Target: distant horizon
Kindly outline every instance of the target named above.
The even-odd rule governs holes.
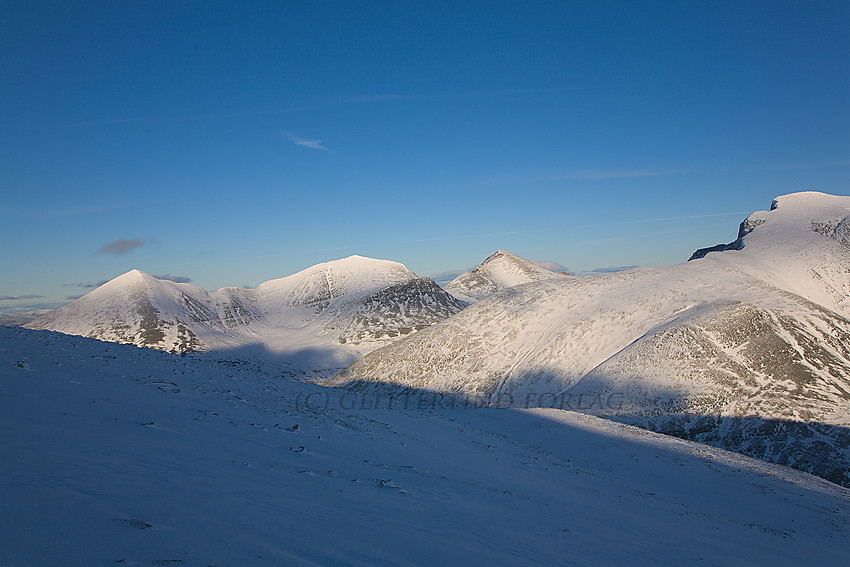
[[[87,290],[75,297],[66,296],[64,301],[38,303],[20,306],[8,306],[0,304],[0,314],[12,315],[43,310],[53,310],[63,307],[113,279],[134,270],[138,270],[160,280],[190,284],[210,292],[230,287],[253,289],[264,282],[296,274],[315,265],[340,260],[354,256],[398,262],[391,258],[375,258],[354,252],[343,256],[330,257],[287,274],[276,275],[256,283],[239,285],[227,284],[213,288],[206,287],[195,282],[188,276],[152,273],[138,267],[132,267],[111,277],[95,282],[82,282],[74,284],[62,284],[63,288],[79,288]],[[495,248],[476,264],[465,268],[456,269],[430,274],[422,274],[412,269],[417,276],[430,278],[443,287],[461,274],[472,271],[492,254],[500,250],[519,256],[533,263],[555,272],[563,272],[578,276],[586,277],[641,268],[680,264],[688,261],[689,256],[680,262],[672,262],[668,264],[638,265],[602,266],[586,270],[572,270],[557,262],[524,257],[504,248]],[[10,296],[0,294],[0,302],[6,301],[15,302],[40,298],[32,295]],[[727,217],[740,213],[721,213],[709,215],[700,215],[682,218]],[[734,240],[733,236],[726,240],[704,245],[694,248],[691,252],[718,244],[725,244]],[[657,222],[682,219],[652,219],[632,222]],[[113,242],[106,245],[123,246],[122,242]],[[734,225],[736,234],[740,221]],[[750,211],[741,221],[751,214],[758,211]],[[759,210],[768,210],[768,206]]]
[[[697,249],[734,240],[738,223],[779,195],[808,190],[850,195],[850,4],[844,1],[761,3],[614,2],[515,3],[470,1],[460,5],[397,2],[152,4],[95,1],[81,4],[8,0],[0,27],[4,52],[4,88],[0,90],[0,163],[1,313],[60,305],[133,268],[211,289],[250,286],[351,254],[398,261],[422,276],[444,278],[473,268],[497,248],[577,274],[682,263]]]

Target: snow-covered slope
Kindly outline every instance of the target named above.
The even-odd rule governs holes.
[[[770,210],[753,213],[740,226],[738,239],[731,244],[728,253],[708,253],[703,250],[696,252],[694,256],[706,255],[706,259],[719,267],[726,267],[743,272],[778,288],[798,294],[850,318],[850,218],[850,197],[829,195],[816,192],[802,192],[778,197],[773,201]]]
[[[157,279],[135,269],[112,280],[72,303],[29,324],[28,328],[50,330],[177,352],[254,347],[270,350],[309,348],[327,350],[349,362],[364,352],[449,316],[463,307],[460,302],[397,262],[354,256],[317,265],[290,276],[266,282],[253,289],[229,288],[208,292],[195,286]]]
[[[814,477],[730,453],[581,414],[556,410],[432,409],[434,396],[423,391],[405,401],[361,398],[350,393],[281,379],[258,364],[235,365],[207,357],[177,357],[166,353],[44,331],[0,327],[0,503],[0,565],[11,567],[42,565],[206,566],[211,565],[576,565],[844,566],[850,539],[850,492]]]
[[[566,275],[548,270],[517,256],[502,250],[498,250],[487,258],[471,272],[462,274],[445,286],[446,291],[467,303],[473,303],[487,296],[514,286],[531,282],[560,278]]]
[[[850,216],[850,199],[809,192],[779,197],[770,211],[750,215],[740,246],[676,266],[642,269],[593,277],[554,279],[515,287],[481,301],[448,320],[366,356],[334,379],[333,384],[392,384],[532,405],[559,405],[648,424],[647,416],[685,414],[816,422],[842,428],[829,430],[838,445],[850,420],[850,255],[845,230]],[[846,445],[828,459],[838,459],[832,480],[850,484],[850,453]],[[778,443],[774,452],[778,460],[789,447]],[[566,402],[583,399],[586,407],[573,407]]]

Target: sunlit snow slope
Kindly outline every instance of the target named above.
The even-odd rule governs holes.
[[[648,268],[598,276],[555,279],[514,287],[479,302],[450,319],[362,358],[335,379],[334,384],[386,383],[460,393],[514,404],[551,405],[606,415],[631,416],[643,425],[646,417],[674,414],[745,417],[850,426],[850,250],[847,239],[850,198],[808,192],[777,197],[770,211],[753,213],[742,225],[740,244],[673,267]],[[830,430],[828,444],[841,453],[822,456],[820,463],[836,460],[835,470],[819,471],[836,482],[850,483],[850,460],[845,428]],[[778,455],[807,448],[781,445],[763,450]]]
[[[468,303],[473,303],[483,298],[513,286],[536,281],[561,278],[567,274],[556,273],[541,267],[529,261],[502,250],[498,250],[487,258],[471,272],[461,274],[443,288],[456,297]]]

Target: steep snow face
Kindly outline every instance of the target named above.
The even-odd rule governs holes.
[[[850,425],[850,317],[846,314],[850,292],[850,250],[840,241],[850,208],[850,198],[806,193],[778,198],[771,211],[751,215],[741,249],[709,253],[703,258],[676,266],[644,269],[600,276],[553,279],[512,288],[474,304],[452,318],[366,356],[335,377],[332,383],[366,388],[387,383],[515,403],[558,406],[623,418],[632,416],[636,423],[645,423],[648,416],[684,413],[816,422],[837,427]],[[850,457],[847,453],[835,478],[850,484]],[[793,451],[805,451],[802,442]],[[571,402],[584,399],[584,407]],[[842,436],[834,430],[833,441]]]
[[[210,293],[198,287],[157,279],[135,269],[118,277],[74,302],[31,323],[28,328],[50,330],[178,352],[214,349],[238,349],[249,346],[277,352],[309,349],[327,351],[330,366],[345,365],[367,351],[447,317],[464,306],[435,285],[430,286],[400,263],[353,256],[341,260],[320,264],[290,276],[266,282],[254,289],[226,288]],[[311,364],[325,364],[312,357]]]
[[[446,290],[456,297],[468,303],[473,303],[487,296],[514,286],[531,282],[563,277],[566,275],[553,272],[524,259],[499,249],[472,271],[461,275],[445,286]]]
[[[798,294],[850,318],[850,219],[850,197],[829,195],[817,192],[803,192],[778,197],[773,201],[770,212],[754,212],[740,227],[737,249],[708,254],[702,262],[712,262],[723,268],[729,267],[743,272],[779,288]]]

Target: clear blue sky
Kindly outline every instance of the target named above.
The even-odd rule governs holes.
[[[185,278],[209,290],[228,285],[253,285],[321,262],[355,254],[401,261],[422,276],[472,267],[499,247],[531,259],[558,263],[575,272],[682,262],[697,248],[733,240],[739,222],[750,212],[767,208],[774,196],[803,189],[850,195],[850,2],[764,2],[320,2],[50,2],[5,0],[0,7],[0,260],[0,311],[62,302],[130,269]]]

